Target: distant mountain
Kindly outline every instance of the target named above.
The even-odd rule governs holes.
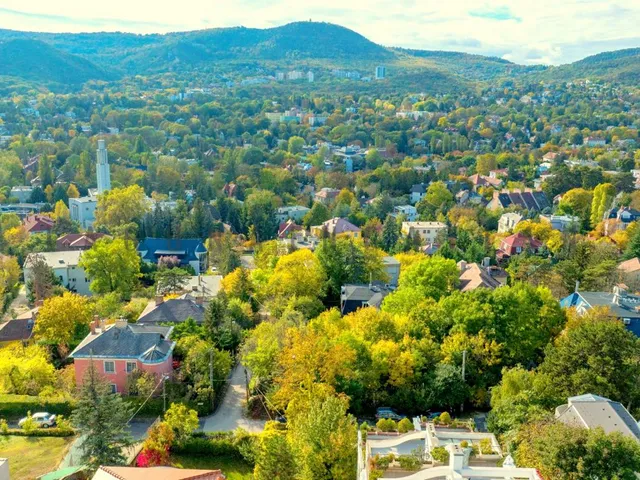
[[[593,55],[576,62],[548,69],[542,76],[547,79],[552,80],[569,81],[577,79],[602,79],[637,85],[640,78],[640,48],[630,48]]]
[[[142,35],[124,33],[51,34],[0,30],[0,73],[31,80],[79,83],[92,78],[108,78],[107,72],[114,76],[160,73],[175,70],[206,69],[214,67],[228,71],[245,66],[263,66],[269,69],[296,69],[322,67],[372,71],[373,66],[382,63],[390,67],[390,81],[408,75],[419,83],[421,77],[428,83],[435,79],[460,88],[465,82],[492,81],[500,78],[530,75],[532,80],[542,79],[566,81],[585,77],[602,78],[627,82],[636,81],[640,68],[640,49],[624,50],[597,55],[562,67],[521,66],[499,58],[455,52],[386,48],[347,28],[328,23],[296,22],[274,28],[260,29],[240,27],[160,34]]]
[[[27,38],[6,41],[0,43],[0,75],[11,76],[43,83],[80,84],[92,79],[105,79],[110,76],[87,59],[61,51],[44,42]]]

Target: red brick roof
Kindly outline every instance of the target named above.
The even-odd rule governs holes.
[[[49,217],[42,215],[37,214],[28,216],[24,221],[24,226],[27,232],[32,233],[47,232],[52,230],[55,224],[55,221]]]

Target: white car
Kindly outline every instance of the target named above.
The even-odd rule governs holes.
[[[31,417],[35,422],[38,428],[48,428],[56,426],[56,415],[45,412],[37,412],[39,413],[34,413]],[[18,422],[19,427],[23,427],[24,423],[28,420],[28,417],[24,417]]]

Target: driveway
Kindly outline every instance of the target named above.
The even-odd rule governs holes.
[[[245,371],[243,366],[238,364],[234,369],[230,378],[228,388],[222,403],[216,412],[212,415],[200,419],[200,429],[205,432],[226,431],[232,431],[239,427],[253,433],[259,433],[264,429],[265,421],[249,419],[245,417],[246,387]]]
[[[29,311],[29,307],[28,302],[26,295],[26,288],[23,283],[20,288],[16,297],[12,301],[8,308],[4,316],[5,321],[11,320],[11,319]]]
[[[63,468],[73,466],[77,466],[81,465],[82,450],[81,447],[83,437],[78,437],[72,444],[64,459],[59,466],[59,468]],[[139,419],[131,422],[129,426],[129,431],[136,444],[146,438],[147,431],[154,421],[154,419]],[[135,446],[127,448],[125,454],[132,462],[135,450]]]

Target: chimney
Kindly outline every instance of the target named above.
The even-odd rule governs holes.
[[[100,319],[99,323],[101,332],[104,332],[106,328],[106,320],[104,319]]]
[[[204,296],[202,295],[198,295],[200,296],[195,297],[195,303],[200,306],[203,306],[204,302]]]
[[[96,325],[95,321],[92,320],[90,323],[90,331],[93,336],[96,332]]]
[[[120,328],[121,329],[126,328],[127,324],[128,324],[127,320],[123,317],[122,316],[116,320],[115,324],[116,328]]]
[[[465,271],[466,271],[467,267],[467,262],[463,260],[462,260],[458,262],[459,269],[461,273]]]
[[[155,300],[155,305],[158,306],[162,304],[164,300],[164,299],[163,295],[156,295]]]
[[[575,288],[574,292],[577,293],[579,290],[580,282],[578,281],[576,281]]]

